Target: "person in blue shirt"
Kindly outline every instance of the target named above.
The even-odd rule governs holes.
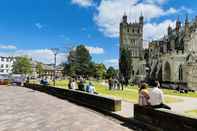
[[[91,82],[89,82],[89,83],[86,87],[86,92],[90,93],[91,94],[97,94],[95,88]]]

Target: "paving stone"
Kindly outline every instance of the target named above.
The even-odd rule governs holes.
[[[127,131],[132,130],[123,126],[119,123],[108,118],[96,112],[78,105],[71,103],[65,100],[62,100],[44,93],[21,87],[14,87],[0,86],[0,130],[3,131]]]

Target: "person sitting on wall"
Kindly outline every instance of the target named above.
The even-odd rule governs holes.
[[[72,78],[70,78],[68,84],[68,89],[71,89]]]
[[[77,89],[77,85],[74,79],[73,79],[70,85],[71,85],[71,89],[76,90]]]
[[[149,93],[147,87],[148,89],[148,85],[146,83],[142,83],[140,86],[139,91],[139,96],[138,101],[139,105],[143,106],[147,106],[150,105],[149,99],[150,99]]]
[[[80,91],[84,91],[84,84],[83,79],[80,79],[79,83],[78,84],[78,88]]]
[[[91,94],[98,94],[95,89],[95,88],[91,82],[90,81],[86,88],[86,92],[90,93]]]
[[[162,90],[160,89],[158,88],[160,88],[160,84],[159,81],[155,81],[154,86],[154,87],[150,93],[150,102],[152,107],[155,108],[162,108],[171,110],[171,107],[167,106],[169,105],[164,104],[164,95]]]

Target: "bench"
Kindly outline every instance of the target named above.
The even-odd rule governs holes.
[[[106,97],[99,95],[90,94],[85,92],[76,90],[64,89],[59,88],[50,86],[46,86],[38,84],[33,84],[27,83],[26,82],[25,87],[35,90],[47,93],[48,94],[58,97],[62,99],[66,99],[76,103],[81,104],[86,106],[95,108],[102,111],[106,111],[111,112],[120,111],[121,109],[121,100],[117,99],[113,99],[113,98]]]
[[[154,109],[150,107],[144,107],[137,104],[135,104],[134,107],[134,119],[144,124],[154,131],[197,131],[197,119],[188,117],[173,113],[174,112],[158,109]]]

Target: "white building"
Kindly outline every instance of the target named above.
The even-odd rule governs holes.
[[[12,73],[12,67],[15,60],[15,58],[13,57],[8,57],[0,56],[0,74],[8,74]]]

